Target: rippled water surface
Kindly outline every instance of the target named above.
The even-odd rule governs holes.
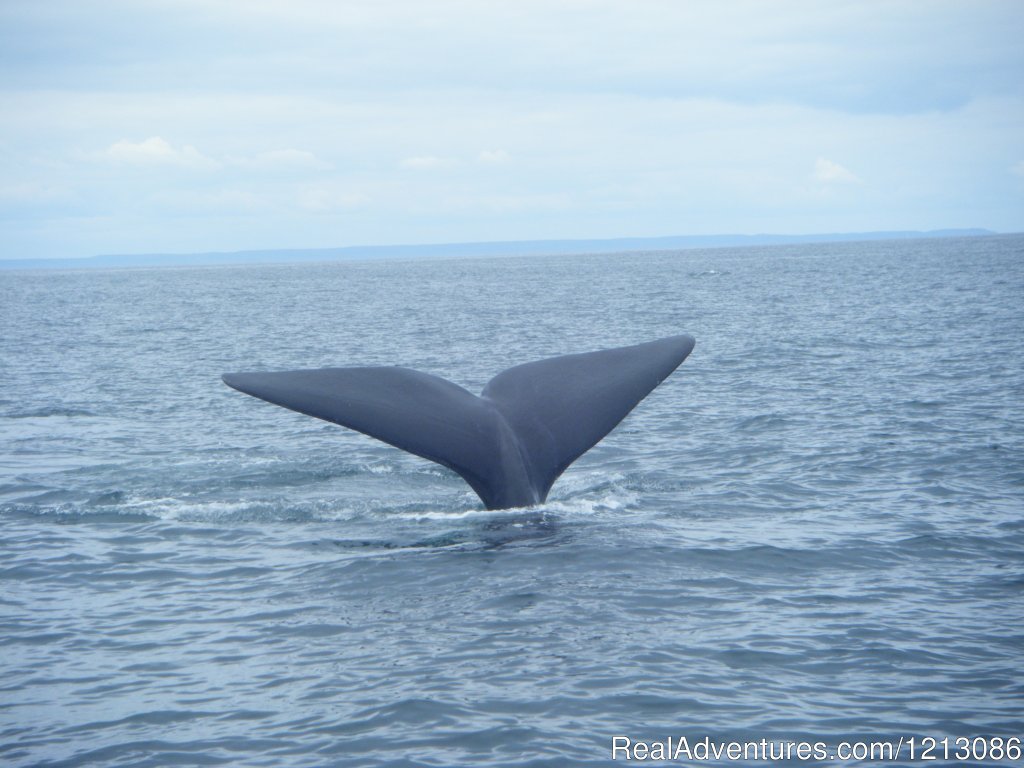
[[[616,734],[643,741],[673,737],[839,741],[871,736],[1021,735],[1024,699],[1024,237],[1003,237],[601,256],[110,271],[0,273],[0,764],[16,766],[323,765],[605,765]],[[635,343],[684,331],[698,338],[691,357],[612,434],[565,473],[542,508],[487,513],[462,480],[445,470],[346,430],[245,397],[220,384],[222,371],[397,363],[441,375],[475,391],[502,368],[546,356]]]

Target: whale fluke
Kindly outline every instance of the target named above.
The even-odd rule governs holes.
[[[693,337],[681,335],[633,346],[557,357],[515,366],[493,377],[479,396],[441,378],[403,367],[358,367],[224,374],[223,380],[231,388],[284,407],[350,428],[447,467],[464,478],[490,510],[543,503],[554,482],[571,463],[601,440],[645,397],[683,362],[695,344]]]

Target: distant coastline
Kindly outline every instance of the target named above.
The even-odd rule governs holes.
[[[1001,234],[987,229],[972,228],[923,231],[887,231],[793,235],[777,234],[731,235],[702,235],[600,239],[565,239],[408,245],[353,246],[334,248],[257,250],[225,252],[100,255],[80,258],[0,259],[0,269],[67,269],[202,266],[400,259],[587,254],[796,244],[991,236]]]

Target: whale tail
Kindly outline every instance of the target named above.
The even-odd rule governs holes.
[[[691,336],[681,335],[633,346],[557,357],[515,366],[495,376],[478,396],[441,378],[403,367],[360,367],[224,374],[223,381],[230,387],[269,402],[355,430],[452,469],[467,481],[489,510],[543,503],[554,481],[574,461],[609,433],[631,410],[686,359],[695,343]]]

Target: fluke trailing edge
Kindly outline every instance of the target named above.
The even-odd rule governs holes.
[[[452,469],[467,481],[489,509],[529,506],[543,502],[556,478],[574,461],[608,434],[630,411],[685,360],[696,342],[686,334],[632,346],[564,356],[514,366],[491,379],[478,396],[441,378],[402,367],[359,367],[224,374],[223,381],[236,390],[299,412],[345,426]]]

